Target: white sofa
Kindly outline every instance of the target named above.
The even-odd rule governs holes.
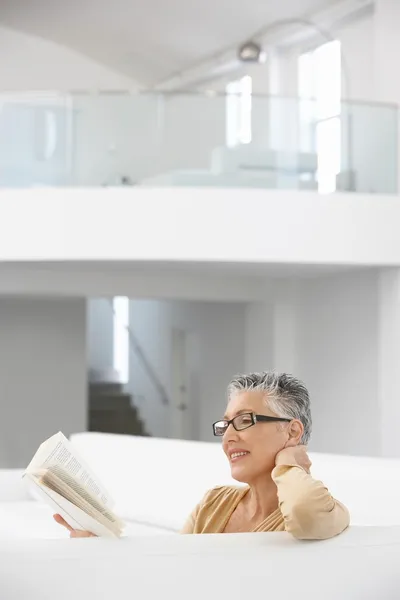
[[[22,470],[0,471],[0,596],[6,600],[84,598],[156,598],[173,594],[174,600],[214,598],[225,594],[231,600],[263,595],[279,598],[318,598],[344,600],[388,600],[400,597],[400,573],[397,565],[400,554],[400,461],[316,454],[312,454],[314,475],[325,481],[335,495],[348,505],[352,516],[352,527],[338,538],[324,542],[298,542],[285,533],[191,536],[176,535],[187,516],[206,490],[215,485],[231,482],[228,466],[219,444],[89,433],[72,435],[72,441],[115,498],[117,511],[128,524],[126,537],[121,540],[94,539],[70,541],[66,532],[51,520],[51,510],[33,498],[21,481]]]
[[[207,490],[216,485],[237,483],[231,479],[228,464],[219,443],[213,443],[96,433],[78,433],[71,436],[71,440],[112,494],[116,502],[116,510],[128,524],[128,531],[138,531],[142,533],[167,533],[179,531],[188,515]],[[313,475],[324,481],[334,495],[349,507],[353,526],[400,526],[400,460],[311,453]],[[64,537],[64,531],[52,522],[50,509],[35,500],[21,479],[23,470],[0,470],[0,513],[5,524],[0,530],[0,537]]]
[[[207,490],[216,485],[232,484],[238,485],[231,477],[227,461],[219,443],[209,443],[168,439],[145,438],[130,436],[119,436],[111,434],[84,433],[71,436],[72,441],[114,495],[118,510],[124,518],[135,523],[147,523],[157,527],[179,531],[186,517]],[[311,453],[313,475],[325,482],[333,494],[347,505],[351,513],[353,526],[377,526],[400,525],[400,460]]]

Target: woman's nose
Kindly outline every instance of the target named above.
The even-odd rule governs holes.
[[[232,423],[230,423],[227,428],[225,432],[223,437],[225,442],[226,441],[237,440],[239,437],[237,430],[234,428]]]

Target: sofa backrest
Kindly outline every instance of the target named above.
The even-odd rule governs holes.
[[[179,530],[188,516],[207,490],[218,485],[240,485],[231,478],[229,466],[220,444],[181,440],[94,433],[81,433],[71,436],[72,442],[98,475],[116,501],[116,510],[125,519],[152,524],[172,530]],[[400,460],[315,453],[310,453],[313,476],[325,483],[335,497],[339,499],[350,509],[352,525],[400,525]]]
[[[311,453],[312,471],[313,476],[323,481],[334,496],[341,500],[350,510],[352,525],[375,525],[379,526],[400,525],[400,459],[373,457],[337,455],[333,454]]]
[[[71,441],[100,478],[116,502],[116,510],[123,518],[168,528],[175,531],[179,530],[190,513],[208,490],[215,486],[237,484],[231,479],[228,465],[219,443],[209,443],[111,434],[89,433],[71,435]]]
[[[0,469],[0,502],[6,502],[25,501],[29,500],[31,496],[27,487],[23,479],[24,469]]]

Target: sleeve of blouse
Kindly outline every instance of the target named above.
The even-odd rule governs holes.
[[[194,532],[195,524],[198,513],[200,509],[201,503],[199,503],[194,509],[187,519],[180,532],[182,534],[193,534]]]
[[[349,526],[350,520],[349,513],[346,507],[332,496],[322,482],[315,479],[300,466],[288,465],[278,465],[272,472],[273,481],[277,484],[279,504],[285,523],[285,529],[295,537],[299,539],[317,540],[331,538],[341,533]]]

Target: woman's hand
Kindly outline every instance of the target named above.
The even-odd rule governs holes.
[[[95,535],[87,531],[75,530],[58,514],[56,514],[52,516],[56,522],[66,528],[70,533],[70,538],[79,538],[96,537]]]
[[[276,456],[275,462],[276,466],[281,465],[291,466],[295,465],[299,466],[304,469],[308,473],[310,473],[311,464],[312,464],[308,455],[306,446],[302,445],[285,448],[279,452]]]

